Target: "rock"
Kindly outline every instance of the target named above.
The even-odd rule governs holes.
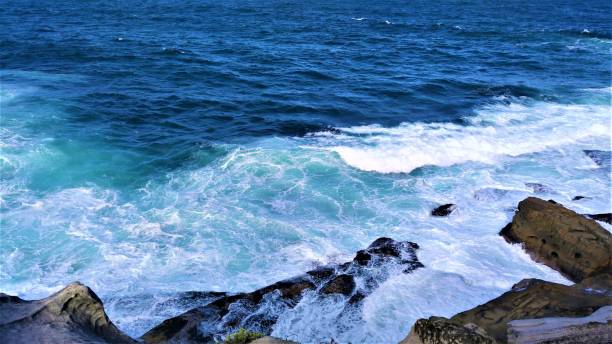
[[[533,197],[529,197],[519,203],[518,210],[515,214],[511,223],[502,229],[500,233],[505,239],[512,243],[521,243],[533,259],[559,271],[572,280],[577,282],[588,276],[611,271],[612,237],[610,233],[595,221],[586,218],[558,204],[549,202]]]
[[[453,344],[457,343],[484,344],[492,344],[496,343],[494,339],[487,335],[484,330],[472,324],[468,325],[459,325],[452,322],[448,319],[440,317],[431,317],[428,319],[420,319],[415,322],[408,336],[398,344]]]
[[[577,197],[576,195],[573,199],[572,197],[572,201],[576,201],[584,199],[587,199],[591,197],[589,197],[578,195]]]
[[[605,222],[609,224],[612,224],[612,213],[604,213],[600,214],[585,214],[587,217],[595,220]]]
[[[601,307],[611,305],[612,275],[604,274],[590,279],[586,279],[581,283],[570,286],[534,279],[524,280],[513,286],[511,290],[484,304],[454,316],[449,320],[459,325],[475,324],[483,329],[499,343],[506,343],[508,323],[514,320],[535,318],[554,317],[583,317],[589,315]],[[593,289],[594,286],[602,289]]]
[[[339,265],[334,264],[314,269],[294,278],[278,282],[249,293],[229,294],[217,293],[214,300],[209,303],[192,309],[176,317],[166,320],[146,333],[140,338],[146,343],[205,343],[221,341],[223,337],[239,328],[264,334],[270,334],[280,315],[296,306],[305,292],[309,291],[313,297],[328,298],[332,294],[340,298],[339,302],[344,302],[346,314],[353,314],[363,301],[380,283],[393,274],[412,271],[423,266],[417,259],[415,251],[419,245],[409,242],[399,242],[389,238],[378,238],[367,248],[358,252],[353,260]]]
[[[432,210],[431,213],[432,216],[439,216],[437,217],[447,216],[453,212],[457,207],[455,204],[449,203],[450,204],[445,204],[438,207]]]
[[[356,285],[354,278],[351,275],[343,274],[337,276],[328,282],[320,291],[324,294],[341,294],[347,296],[351,295],[355,289]]]
[[[296,342],[290,341],[277,338],[269,336],[265,336],[265,337],[260,338],[253,341],[248,344],[299,344]]]
[[[44,299],[32,301],[26,301],[16,297],[3,294],[0,297],[0,337],[6,343],[131,343],[136,343],[135,341],[120,331],[109,319],[105,312],[101,301],[91,289],[77,282],[69,285],[60,291]]]
[[[612,342],[612,306],[606,306],[599,309],[590,315],[585,317],[576,318],[562,317],[557,317],[515,320],[508,323],[508,343],[517,344],[558,343],[577,344],[581,343],[586,344],[607,344]]]

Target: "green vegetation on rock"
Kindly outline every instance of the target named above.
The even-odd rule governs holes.
[[[226,344],[248,344],[248,343],[264,336],[264,334],[247,330],[241,327],[237,332],[231,334],[226,337],[223,343]]]

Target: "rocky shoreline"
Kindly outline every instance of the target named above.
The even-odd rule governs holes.
[[[521,244],[534,260],[555,269],[576,283],[572,287],[536,279],[525,279],[513,286],[509,291],[486,303],[448,318],[434,317],[417,320],[402,344],[469,343],[612,343],[612,235],[596,221],[609,219],[610,214],[580,215],[555,202],[530,197],[520,202],[512,220],[500,233],[510,244]],[[278,282],[250,293],[192,292],[190,297],[199,299],[203,305],[164,321],[136,340],[121,332],[108,318],[101,301],[91,289],[79,283],[74,283],[45,299],[30,301],[0,293],[0,340],[12,343],[137,343],[205,343],[224,342],[229,334],[243,328],[269,335],[281,312],[294,307],[305,297],[320,298],[335,297],[344,302],[345,311],[339,317],[361,306],[363,299],[389,277],[399,273],[409,273],[424,266],[417,258],[418,245],[411,242],[399,242],[389,238],[379,238],[364,250],[358,251],[352,261],[317,268],[294,278]],[[433,216],[448,216],[457,206],[453,204],[446,204],[431,212]],[[251,343],[293,343],[270,337],[261,337]]]

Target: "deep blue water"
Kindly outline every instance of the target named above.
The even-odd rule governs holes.
[[[401,339],[415,319],[426,315],[450,315],[495,296],[525,276],[562,280],[556,273],[529,260],[519,249],[506,244],[495,234],[510,217],[515,202],[535,192],[524,183],[546,183],[553,197],[580,211],[610,211],[610,168],[597,166],[582,149],[610,150],[612,4],[608,1],[345,1],[86,1],[5,1],[0,8],[0,82],[1,193],[0,290],[38,298],[76,279],[93,287],[107,303],[112,320],[135,337],[163,318],[182,310],[151,311],[152,305],[173,292],[189,290],[246,291],[302,272],[312,266],[345,259],[380,235],[415,241],[423,247],[419,256],[427,268],[420,276],[401,276],[382,285],[378,294],[372,294],[353,324],[336,324],[332,318],[278,324],[275,334],[300,340],[333,338],[358,342],[389,342]],[[427,216],[432,206],[450,201],[460,203],[459,213],[442,222]],[[302,307],[304,320],[320,306],[314,303]],[[571,198],[586,192],[593,198],[572,205]]]

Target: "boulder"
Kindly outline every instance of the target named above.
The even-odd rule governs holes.
[[[419,319],[413,326],[408,336],[398,344],[454,344],[459,343],[482,344],[492,344],[496,343],[494,339],[487,335],[485,331],[473,324],[463,325],[457,324],[452,322],[448,319],[440,317],[431,317],[428,319]]]
[[[511,290],[484,304],[454,316],[449,320],[459,325],[475,324],[483,329],[499,343],[506,343],[507,337],[508,323],[514,320],[553,317],[581,317],[588,316],[601,307],[612,304],[612,275],[604,274],[592,278],[586,279],[581,283],[570,286],[534,279],[525,279],[513,286]]]
[[[320,291],[324,294],[341,294],[346,296],[351,295],[355,288],[356,288],[356,284],[354,278],[350,275],[342,274],[335,277],[326,284]]]
[[[612,237],[610,233],[594,220],[585,217],[570,210],[555,202],[550,202],[537,198],[529,197],[519,203],[518,208],[510,224],[503,228],[500,233],[506,240],[512,243],[521,243],[533,259],[559,271],[570,279],[577,282],[589,276],[611,271]]]
[[[612,342],[612,305],[600,308],[589,316],[576,318],[568,317],[555,317],[531,319],[515,320],[508,323],[508,343],[515,344],[532,344],[547,343],[570,344],[607,344]]]
[[[437,207],[431,211],[431,215],[440,217],[447,216],[453,212],[457,207],[455,204],[449,203],[450,204],[445,204],[438,207]]]
[[[409,242],[399,242],[389,238],[378,238],[367,248],[358,252],[353,260],[342,264],[332,264],[314,269],[291,279],[281,281],[248,293],[229,294],[217,293],[218,297],[209,303],[194,308],[178,316],[166,320],[146,333],[140,339],[146,343],[211,343],[217,341],[222,341],[223,337],[239,328],[270,335],[273,326],[278,320],[279,316],[299,303],[304,293],[308,291],[315,297],[325,298],[333,296],[345,303],[346,313],[351,313],[382,282],[392,274],[401,273],[408,273],[423,266],[417,259],[415,251],[419,245]]]
[[[121,343],[136,343],[135,341],[120,331],[109,319],[104,310],[103,304],[96,294],[89,288],[77,282],[69,285],[60,291],[44,299],[32,301],[23,300],[17,297],[0,294],[0,337],[4,343]]]

